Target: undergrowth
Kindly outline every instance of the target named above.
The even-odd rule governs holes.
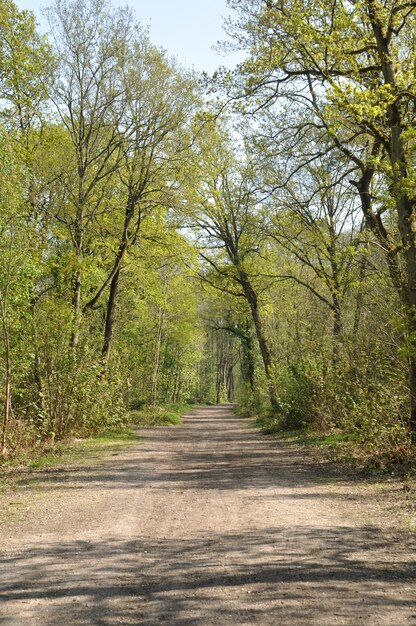
[[[282,367],[276,374],[276,407],[272,410],[264,405],[256,412],[257,423],[264,433],[317,448],[320,454],[334,461],[364,472],[409,475],[415,472],[415,451],[407,424],[409,420],[409,408],[406,402],[407,389],[404,381],[393,375],[380,356],[378,366],[368,370],[366,376],[359,376],[351,370],[348,375],[339,367],[326,370],[312,359]],[[384,374],[381,380],[380,371]]]
[[[24,451],[22,450],[20,455],[4,460],[1,468],[6,471],[18,467],[30,467],[34,469],[40,469],[52,466],[63,465],[81,464],[92,457],[98,458],[108,454],[114,454],[128,446],[140,440],[140,438],[134,431],[129,428],[125,428],[121,430],[101,436],[79,439],[73,439],[57,442],[53,440],[47,442],[43,442],[36,447],[29,448]]]
[[[130,415],[131,421],[135,426],[142,427],[165,426],[181,424],[182,416],[192,409],[195,405],[183,404],[171,404],[167,405],[154,407],[149,406],[138,410],[131,410]]]
[[[140,440],[140,436],[128,427],[121,427],[93,437],[68,438],[58,442],[55,438],[36,442],[30,441],[27,446],[20,446],[13,456],[2,459],[0,467],[4,472],[19,467],[30,467],[34,469],[40,469],[52,466],[63,465],[82,464],[85,459],[98,458],[110,454],[115,454],[120,450]],[[129,415],[129,421],[133,427],[144,427],[174,425],[179,424],[183,415],[191,409],[193,405],[185,404],[173,404],[160,407],[147,407],[140,410],[132,410]],[[2,479],[0,475],[0,491],[2,487]]]
[[[345,470],[353,470],[366,475],[380,475],[385,474],[401,476],[409,476],[416,475],[416,466],[413,447],[405,430],[397,429],[389,432],[386,428],[384,435],[379,433],[377,437],[371,434],[361,432],[357,429],[348,431],[334,428],[328,432],[324,432],[308,427],[287,428],[284,422],[278,420],[268,415],[257,417],[256,421],[264,434],[272,435],[281,440],[312,448],[323,458],[344,466]]]

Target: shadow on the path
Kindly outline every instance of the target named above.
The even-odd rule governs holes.
[[[211,489],[238,490],[255,487],[259,491],[273,487],[288,487],[293,488],[314,485],[325,478],[322,471],[318,477],[316,462],[289,447],[270,443],[255,430],[248,429],[243,421],[215,407],[186,418],[183,424],[174,428],[162,428],[143,430],[144,442],[138,446],[136,454],[129,454],[127,458],[112,457],[111,461],[96,466],[57,468],[44,470],[22,475],[16,482],[19,487],[30,487],[38,486],[50,491],[63,489],[76,490],[88,488],[92,483],[100,488],[117,489],[137,489],[139,485],[162,489]]]
[[[380,558],[387,539],[373,527],[357,529],[339,527],[331,529],[300,526],[293,529],[269,528],[258,537],[254,531],[228,534],[207,533],[192,539],[142,539],[134,541],[74,542],[47,545],[4,558],[0,585],[0,623],[10,625],[25,623],[64,624],[126,624],[184,626],[254,624],[264,626],[280,624],[335,624],[347,615],[349,624],[413,624],[416,612],[410,594],[402,591],[415,580],[415,562],[406,562],[405,549],[398,544],[394,562],[385,562]],[[25,609],[28,605],[41,621],[25,622]],[[395,621],[400,614],[402,622]]]
[[[309,525],[303,520],[295,520],[293,527],[264,526],[261,530],[219,533],[203,528],[192,538],[157,537],[157,526],[153,536],[127,540],[52,542],[11,555],[4,555],[0,572],[0,626],[19,626],[23,624],[58,626],[91,624],[109,626],[120,623],[141,626],[236,626],[240,624],[264,626],[333,626],[340,624],[374,626],[416,624],[416,611],[410,586],[415,582],[415,562],[410,560],[409,548],[396,539],[393,550],[391,537],[373,527],[328,526],[321,518]],[[94,468],[64,468],[38,472],[20,479],[23,487],[41,486],[52,500],[55,490],[66,491],[93,488],[125,491],[125,497],[138,488],[151,487],[155,490],[254,490],[250,500],[273,497],[284,498],[290,490],[290,498],[343,498],[343,494],[333,494],[316,487],[323,478],[313,463],[291,448],[271,445],[221,407],[197,412],[179,427],[145,430],[145,443],[123,455]]]

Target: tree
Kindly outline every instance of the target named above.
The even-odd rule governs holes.
[[[110,257],[111,263],[106,278],[93,296],[84,306],[84,310],[95,307],[108,286],[109,288],[105,321],[104,341],[102,351],[104,362],[108,363],[113,333],[116,302],[123,261],[130,247],[137,244],[143,221],[162,206],[166,210],[178,204],[177,189],[181,176],[181,164],[186,157],[190,141],[188,123],[192,118],[195,105],[195,82],[193,77],[180,71],[170,63],[161,51],[152,46],[145,35],[138,33],[132,43],[132,51],[122,69],[121,82],[125,99],[123,123],[118,129],[119,137],[120,163],[117,171],[120,200],[124,205],[124,215],[120,224],[113,218],[113,230],[118,227],[120,232],[114,234],[119,243],[111,243],[116,249],[115,256]]]
[[[409,337],[410,430],[416,433],[416,358],[414,350],[416,289],[415,200],[413,192],[414,114],[415,89],[413,80],[415,24],[415,6],[391,0],[386,3],[373,0],[351,5],[340,1],[302,4],[297,0],[280,3],[243,2],[236,0],[229,4],[239,12],[240,18],[235,27],[238,43],[248,49],[251,57],[241,65],[242,87],[236,95],[243,100],[251,98],[256,111],[284,101],[298,104],[297,109],[310,111],[309,120],[300,119],[296,127],[295,136],[318,128],[325,138],[324,151],[337,149],[356,170],[358,179],[354,179],[366,223],[386,252],[391,274],[405,306]],[[385,180],[389,198],[374,198],[374,186],[380,177]],[[401,241],[397,240],[389,218],[393,211]],[[312,144],[312,150],[317,157],[321,151]]]
[[[66,203],[56,216],[66,226],[74,251],[74,269],[72,293],[73,323],[71,346],[76,349],[79,341],[79,328],[82,312],[82,291],[84,258],[90,243],[91,227],[99,217],[105,200],[109,193],[109,184],[121,161],[119,128],[125,108],[125,91],[120,78],[133,29],[131,11],[112,8],[107,0],[57,0],[47,12],[54,40],[54,47],[58,62],[58,69],[51,96],[62,123],[69,135],[71,148],[72,168],[61,171],[59,177],[66,194]]]
[[[12,401],[17,385],[17,381],[22,378],[29,362],[28,347],[23,345],[28,331],[28,319],[34,279],[36,275],[36,255],[32,255],[32,241],[37,238],[27,218],[24,196],[26,174],[23,157],[19,158],[14,143],[2,128],[0,134],[0,323],[2,343],[2,362],[1,373],[3,381],[3,416],[1,433],[0,448],[3,455],[7,455],[7,437],[9,424],[13,413]]]
[[[46,39],[37,33],[34,15],[27,11],[20,11],[13,0],[1,0],[0,5],[0,96],[2,103],[0,118],[9,130],[17,131],[22,146],[29,152],[32,136],[32,131],[36,130],[41,121],[41,114],[48,96],[48,82],[53,65],[53,59],[50,47]]]
[[[253,259],[257,257],[260,242],[258,224],[256,220],[256,206],[258,199],[256,184],[251,175],[251,163],[239,166],[234,156],[220,137],[217,129],[211,127],[211,133],[206,135],[202,144],[197,173],[200,185],[195,194],[195,203],[194,224],[200,231],[205,233],[205,244],[201,250],[201,257],[213,271],[214,281],[210,280],[209,273],[204,278],[223,291],[246,300],[250,310],[262,359],[265,374],[267,381],[270,404],[275,409],[277,401],[273,377],[272,357],[261,318],[259,291],[265,288],[258,285],[258,270],[254,270]]]
[[[202,285],[207,295],[205,306],[201,312],[209,333],[214,335],[220,347],[225,347],[222,357],[218,359],[218,363],[222,364],[222,376],[217,366],[217,381],[224,383],[224,376],[229,383],[231,377],[226,375],[228,370],[235,382],[233,389],[233,399],[237,396],[246,405],[258,405],[258,398],[256,382],[257,363],[256,338],[250,311],[245,301],[219,289],[219,285],[213,288],[203,280]],[[239,363],[241,373],[239,377],[235,376],[235,367]],[[223,384],[227,388],[231,385]]]
[[[197,370],[202,351],[201,347],[203,332],[198,317],[199,295],[198,284],[193,278],[195,259],[195,250],[185,238],[170,227],[163,214],[158,216],[154,213],[143,224],[140,238],[136,246],[129,249],[128,260],[123,270],[123,280],[120,284],[120,300],[118,308],[113,360],[119,358],[125,378],[129,383],[128,401],[131,406],[154,405],[162,403],[179,402],[196,396]]]
[[[265,230],[274,241],[290,255],[286,271],[284,266],[277,270],[276,278],[291,280],[298,283],[328,308],[333,321],[333,364],[337,365],[343,326],[343,313],[344,303],[352,285],[356,280],[354,269],[354,261],[360,246],[365,242],[361,232],[361,222],[356,198],[350,187],[346,187],[339,166],[327,160],[302,168],[301,173],[292,177],[290,183],[282,189],[271,204],[271,213],[265,213]],[[299,263],[290,263],[293,258]]]

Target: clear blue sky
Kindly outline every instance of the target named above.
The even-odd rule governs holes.
[[[171,56],[176,56],[181,64],[200,70],[211,72],[220,65],[226,65],[231,68],[239,58],[235,55],[224,56],[211,49],[218,41],[226,38],[222,26],[223,22],[222,17],[230,14],[225,0],[152,0],[128,0],[128,4],[135,10],[138,20],[144,25],[150,25],[150,39],[157,45],[164,47]],[[48,0],[16,0],[19,7],[34,11],[41,22],[41,7],[48,5]]]

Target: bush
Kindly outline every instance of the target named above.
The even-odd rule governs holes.
[[[409,413],[406,380],[401,371],[392,366],[392,361],[382,354],[377,355],[371,354],[371,368],[366,361],[354,363],[354,374],[346,367],[322,370],[313,360],[292,364],[282,369],[277,377],[278,407],[276,411],[263,412],[258,420],[263,432],[270,434],[285,431],[305,431],[310,439],[322,440],[322,433],[326,435],[325,446],[336,459],[349,461],[366,468],[389,469],[411,467],[414,453],[407,424]]]
[[[155,407],[147,406],[140,410],[135,410],[130,412],[130,418],[132,423],[137,426],[142,427],[164,426],[175,425],[180,423],[183,415],[189,410],[191,405],[187,404],[174,404]]]

